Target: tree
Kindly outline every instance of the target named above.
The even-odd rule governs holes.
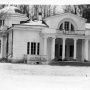
[[[64,6],[64,12],[68,12],[76,14],[88,20],[87,21],[89,24],[90,22],[90,5],[89,4],[87,5],[73,5],[73,6],[73,10],[71,5],[68,5]]]

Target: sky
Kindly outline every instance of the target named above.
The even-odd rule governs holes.
[[[31,4],[29,5],[38,4],[42,4],[40,5],[44,4],[46,4],[49,5],[47,4],[54,5],[71,5],[84,4],[90,4],[90,0],[1,0],[0,3],[3,4]]]

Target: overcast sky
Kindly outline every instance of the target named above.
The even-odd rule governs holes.
[[[65,4],[69,5],[68,4],[72,5],[77,4],[90,4],[90,0],[1,0],[0,3],[3,4],[9,4],[7,3],[12,4],[46,4],[59,5],[67,5]]]

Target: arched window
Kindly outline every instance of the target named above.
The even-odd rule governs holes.
[[[59,30],[72,31],[74,31],[74,27],[72,23],[67,21],[66,21],[62,23],[61,24],[59,28]]]

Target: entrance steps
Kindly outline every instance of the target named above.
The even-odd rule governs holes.
[[[53,61],[49,62],[49,65],[58,66],[90,66],[90,62],[84,62],[72,61]]]

